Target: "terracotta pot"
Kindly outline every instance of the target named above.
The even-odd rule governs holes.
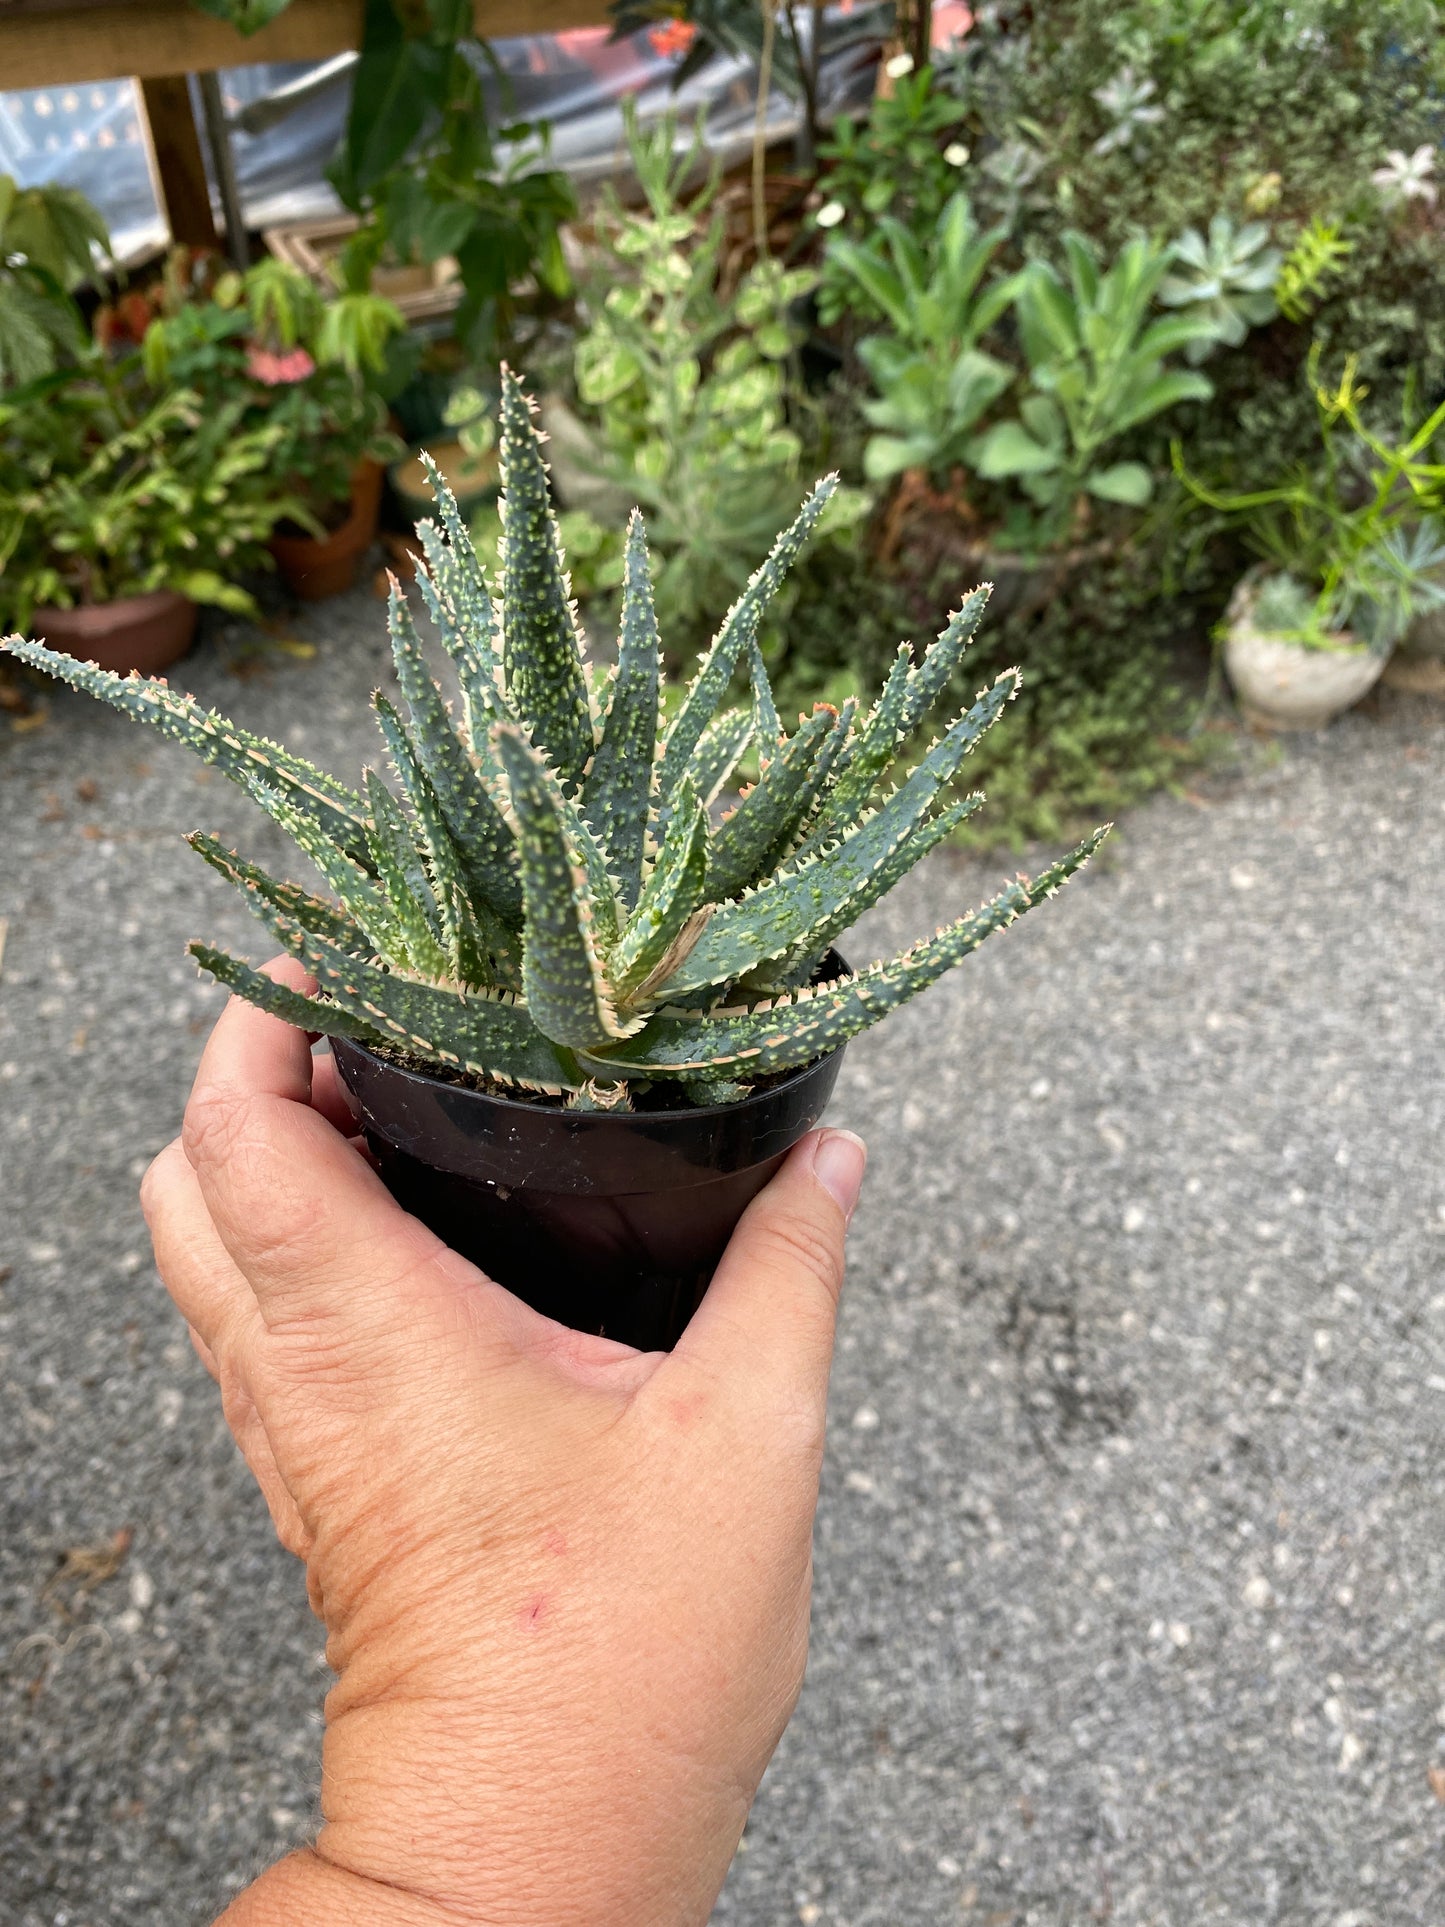
[[[456,439],[433,439],[425,444],[425,451],[432,458],[455,497],[459,512],[466,521],[486,503],[495,500],[499,492],[499,462],[495,449],[476,456],[468,455]],[[435,502],[419,451],[394,464],[387,472],[392,489],[409,526],[435,512]]]
[[[1253,625],[1256,586],[1247,579],[1237,587],[1228,609],[1229,625],[1224,655],[1226,670],[1246,721],[1253,727],[1276,731],[1321,728],[1359,701],[1380,678],[1386,658],[1355,641],[1350,632],[1341,632],[1337,648],[1309,648]]]
[[[31,636],[57,650],[123,676],[134,671],[147,675],[159,674],[186,654],[194,638],[198,613],[197,604],[177,591],[164,589],[103,604],[66,609],[43,607],[35,609],[30,625]]]
[[[351,502],[346,520],[321,540],[305,535],[273,534],[269,546],[288,589],[301,600],[315,600],[341,593],[353,586],[360,559],[376,537],[383,468],[377,463],[367,460],[359,463],[353,473]]]

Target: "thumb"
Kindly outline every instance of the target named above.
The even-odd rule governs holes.
[[[849,1131],[815,1131],[795,1146],[780,1169],[743,1215],[701,1305],[674,1353],[709,1368],[726,1382],[760,1383],[770,1394],[825,1396],[842,1278],[845,1235],[861,1189],[868,1151],[862,1140]]]

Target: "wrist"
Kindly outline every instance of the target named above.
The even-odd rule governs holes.
[[[305,1848],[292,1853],[259,1878],[227,1908],[215,1927],[296,1927],[299,1921],[310,1927],[459,1927],[460,1916],[442,1904],[334,1864],[315,1849]]]

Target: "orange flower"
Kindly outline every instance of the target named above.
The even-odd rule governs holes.
[[[689,51],[697,35],[697,26],[682,20],[672,20],[648,29],[647,38],[653,50],[658,56],[666,58],[683,56]]]

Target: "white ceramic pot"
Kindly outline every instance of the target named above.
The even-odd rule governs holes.
[[[1342,631],[1336,648],[1311,649],[1254,626],[1255,585],[1247,580],[1237,587],[1228,610],[1229,625],[1224,653],[1226,670],[1248,724],[1276,731],[1321,728],[1360,700],[1380,678],[1386,660]]]

